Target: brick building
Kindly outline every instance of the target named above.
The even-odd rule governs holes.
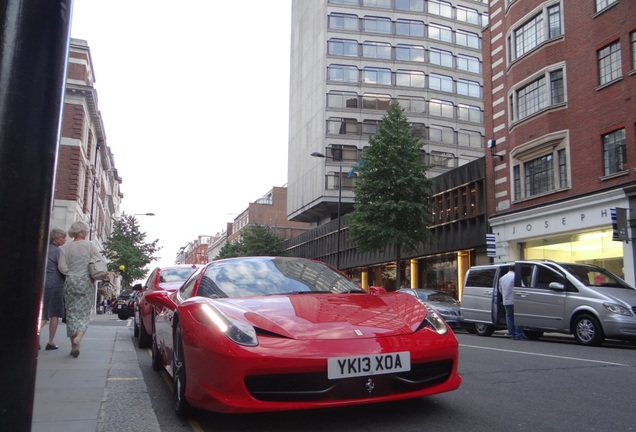
[[[630,220],[636,180],[636,10],[633,2],[616,0],[561,1],[517,0],[494,0],[489,5],[490,25],[484,32],[484,104],[486,129],[490,150],[486,156],[490,226],[496,237],[496,261],[515,259],[547,259],[578,262],[594,262],[624,277],[633,284],[635,280],[633,242],[613,241],[612,214],[615,209],[625,209]]]

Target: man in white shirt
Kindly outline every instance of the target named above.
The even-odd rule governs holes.
[[[522,326],[515,326],[514,321],[514,295],[515,265],[511,264],[507,273],[499,279],[499,290],[502,295],[504,308],[506,313],[506,320],[509,337],[514,340],[523,340],[524,338]]]

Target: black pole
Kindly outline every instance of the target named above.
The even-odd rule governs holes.
[[[4,334],[0,365],[0,431],[31,431],[38,348],[37,331],[45,268],[50,214],[61,119],[68,50],[72,0],[3,0],[0,9],[0,225],[3,229],[0,251],[0,326]]]
[[[338,195],[337,214],[338,220],[337,229],[338,229],[336,238],[337,236],[336,268],[340,271],[340,262],[341,240],[341,213],[342,191],[342,164],[343,160],[342,153],[342,148],[341,150],[339,161]]]

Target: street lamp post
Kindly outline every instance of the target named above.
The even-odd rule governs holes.
[[[342,191],[342,161],[343,163],[342,152],[339,158],[339,167],[338,190],[337,215],[337,231],[336,240],[337,244],[336,251],[336,268],[340,271],[340,252],[341,230],[341,213]],[[316,157],[328,159],[335,160],[335,158],[327,156],[319,152],[315,152],[311,153],[311,157]]]

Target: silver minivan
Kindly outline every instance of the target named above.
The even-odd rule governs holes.
[[[515,324],[524,326],[524,334],[531,339],[539,339],[545,331],[573,334],[577,342],[583,345],[600,345],[605,338],[631,341],[636,342],[636,290],[617,276],[600,267],[590,264],[558,263],[550,261],[515,261]],[[473,323],[475,332],[480,335],[489,336],[496,330],[506,328],[504,309],[498,287],[499,278],[507,272],[512,263],[503,263],[472,267],[467,271],[461,302],[461,313],[465,322]]]

